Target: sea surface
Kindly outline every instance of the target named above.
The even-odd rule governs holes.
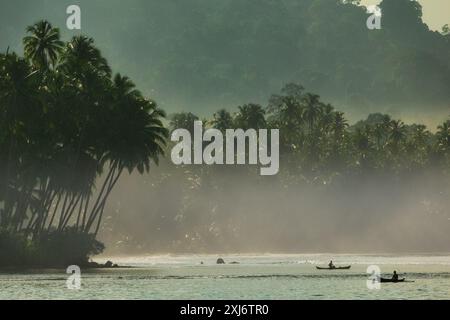
[[[450,255],[419,256],[333,255],[322,254],[268,255],[226,255],[220,256],[227,262],[239,262],[239,264],[216,265],[217,255],[171,255],[128,257],[103,257],[97,261],[111,261],[131,268],[88,270],[81,270],[81,288],[77,290],[68,289],[66,283],[69,276],[65,270],[25,271],[16,272],[8,271],[0,271],[0,299],[181,299],[251,299],[285,299],[289,300],[324,299],[328,300],[345,299],[450,299]],[[369,276],[366,269],[372,265],[377,265],[385,277],[390,277],[393,270],[397,270],[401,277],[405,277],[409,282],[393,284],[382,284],[380,289],[369,289],[367,283]],[[351,270],[320,271],[315,269],[316,265],[325,266],[331,258],[336,265],[352,265]]]

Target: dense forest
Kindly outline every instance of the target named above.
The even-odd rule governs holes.
[[[418,2],[407,0],[385,0],[380,4],[383,13],[381,30],[368,30],[366,26],[368,15],[365,8],[357,5],[357,0],[191,0],[187,1],[129,0],[125,6],[121,0],[80,1],[83,14],[83,32],[95,38],[105,55],[118,69],[127,71],[145,93],[152,96],[168,112],[189,110],[202,116],[211,116],[214,111],[220,108],[230,109],[244,101],[253,101],[264,104],[272,92],[277,92],[286,82],[300,83],[313,92],[319,92],[324,99],[346,113],[352,121],[373,112],[386,112],[398,117],[408,116],[408,120],[427,117],[433,119],[433,125],[444,116],[450,105],[450,37],[447,26],[441,32],[431,31],[422,20],[422,8]],[[0,30],[0,46],[4,51],[8,45],[18,50],[22,29],[39,14],[63,26],[65,22],[65,9],[71,1],[41,0],[36,1],[19,0],[1,4],[0,18],[7,27]]]
[[[400,120],[393,119],[387,114],[371,114],[367,119],[350,126],[343,112],[335,110],[333,106],[322,102],[319,95],[306,92],[302,86],[294,83],[285,86],[280,94],[271,96],[267,106],[251,103],[239,106],[237,111],[233,113],[223,109],[215,113],[212,119],[203,120],[211,127],[225,132],[226,128],[260,129],[265,128],[275,128],[280,130],[280,147],[285,166],[285,172],[306,182],[317,180],[321,183],[343,175],[389,174],[393,177],[400,177],[429,168],[440,169],[444,175],[449,170],[450,119],[439,125],[435,134],[429,131],[425,125],[419,124],[407,125]],[[178,113],[172,115],[170,125],[172,129],[182,128],[193,132],[193,123],[201,118],[191,113]]]

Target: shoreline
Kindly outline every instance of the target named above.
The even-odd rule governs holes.
[[[54,270],[67,270],[69,265],[65,266],[10,266],[0,267],[0,272],[8,272],[14,271],[12,272],[31,271]],[[137,267],[121,265],[108,261],[105,263],[101,263],[93,262],[77,264],[70,264],[78,266],[83,269],[87,270],[114,269],[132,269]]]

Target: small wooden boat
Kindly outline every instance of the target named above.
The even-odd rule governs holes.
[[[316,269],[321,270],[348,270],[352,267],[350,266],[334,267],[335,268],[326,267],[322,267],[316,266]]]
[[[405,282],[405,278],[396,280],[392,279],[381,278],[380,281],[382,283],[398,283]]]

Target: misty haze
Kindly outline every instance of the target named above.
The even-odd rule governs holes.
[[[183,299],[244,299],[355,298],[449,298],[447,276],[450,266],[450,27],[449,4],[443,1],[377,0],[79,0],[0,0],[0,283],[5,289],[0,298],[52,298],[62,269],[75,278],[89,269],[84,292],[79,291],[81,284],[74,280],[76,298]],[[380,283],[419,283],[412,290],[365,292],[366,268],[374,264],[383,266]],[[377,4],[381,13],[380,29],[369,29],[367,5]],[[248,133],[242,140],[227,137],[228,132]],[[187,145],[177,145],[180,134],[192,137]],[[78,16],[73,29],[66,26],[70,15]],[[38,285],[41,276],[48,280],[48,292]],[[432,288],[426,295],[417,288]],[[198,129],[211,135],[203,139]],[[18,290],[13,281],[24,283]],[[67,291],[61,297],[73,299]],[[205,148],[211,154],[203,159]]]

